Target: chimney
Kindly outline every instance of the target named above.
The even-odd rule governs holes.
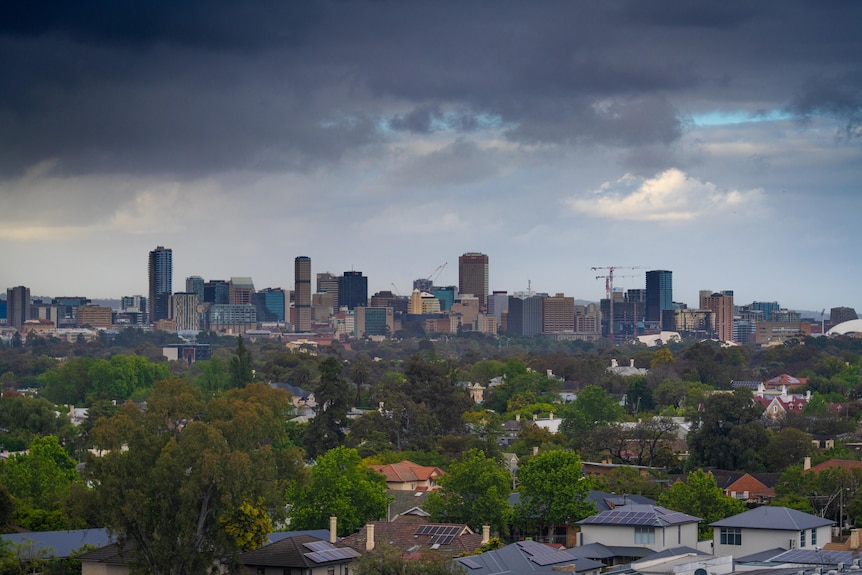
[[[618,363],[616,359],[612,357],[611,362],[611,367],[614,368],[618,367]]]
[[[490,539],[490,526],[486,524],[482,526],[482,537],[481,544],[484,544],[483,545],[488,543]]]
[[[520,414],[516,414],[516,421],[518,421],[519,423],[520,419]]]
[[[630,359],[630,367],[634,368],[635,367],[634,363],[634,359],[632,359],[634,358]]]
[[[551,411],[549,415],[549,420],[553,420],[554,418],[554,412]]]
[[[532,453],[534,456],[538,454],[539,450],[539,446],[533,446],[532,451]]]
[[[337,516],[330,516],[330,529],[329,527],[330,534],[330,543],[335,543],[337,539]]]
[[[366,551],[370,551],[374,550],[375,546],[374,535],[374,524],[370,522],[366,526]]]
[[[811,457],[807,455],[804,459],[803,467],[803,471],[808,471],[811,467]]]
[[[860,538],[859,529],[852,529],[850,533],[850,537],[848,542],[851,550],[854,551],[858,551],[860,544]]]

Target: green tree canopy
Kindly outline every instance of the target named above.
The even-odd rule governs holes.
[[[594,486],[594,481],[583,476],[580,456],[570,451],[552,450],[542,452],[526,461],[519,469],[520,488],[519,486],[520,502],[515,509],[516,520],[525,526],[545,528],[550,536],[557,525],[570,525],[597,512],[595,505],[587,500],[588,493]]]
[[[385,518],[387,508],[386,484],[384,476],[363,464],[356,450],[339,446],[318,457],[310,472],[310,480],[305,484],[297,484],[288,492],[289,513],[292,529],[323,529],[328,527],[331,515],[338,518],[338,536],[350,535],[370,521]]]
[[[511,513],[511,509],[508,500],[511,478],[509,472],[497,461],[486,456],[484,452],[478,449],[472,449],[465,454],[463,460],[453,463],[446,474],[438,480],[439,490],[429,494],[426,508],[431,514],[434,521],[442,521],[454,523],[465,523],[477,532],[486,524],[498,531],[504,531]]]
[[[687,437],[690,454],[687,464],[692,468],[699,467],[713,467],[721,469],[755,471],[762,469],[761,457],[763,448],[768,444],[768,438],[765,429],[759,420],[763,407],[753,402],[751,391],[747,389],[739,389],[731,393],[717,393],[708,397],[703,410],[696,413],[692,421],[692,429]]]
[[[624,411],[617,401],[599,386],[586,386],[578,395],[576,399],[561,410],[562,421],[560,431],[571,438],[599,425],[620,420],[624,416]]]
[[[699,518],[698,531],[700,538],[708,538],[712,536],[712,529],[708,524],[743,512],[747,509],[742,501],[726,496],[711,473],[706,473],[701,469],[689,473],[685,482],[679,481],[659,497],[658,503],[666,508],[682,512]]]
[[[235,409],[211,409],[209,415],[199,391],[188,383],[176,379],[156,383],[145,412],[132,404],[126,404],[117,415],[100,418],[93,431],[95,445],[108,451],[101,457],[90,457],[87,463],[105,526],[117,533],[119,541],[132,543],[136,557],[149,572],[159,575],[207,574],[215,559],[230,560],[244,547],[245,543],[224,527],[256,513],[241,511],[251,507],[268,513],[275,521],[283,517],[285,484],[291,478],[284,476],[285,469],[297,469],[279,465],[271,435],[277,411],[252,410],[247,404],[252,400],[235,402],[247,411],[239,415]]]
[[[320,381],[315,390],[315,397],[317,405],[314,419],[310,420],[305,436],[305,447],[308,458],[313,459],[321,454],[342,444],[344,440],[347,423],[347,417],[351,404],[351,392],[347,380],[341,376],[342,368],[341,363],[334,357],[328,357],[319,365],[320,375]]]

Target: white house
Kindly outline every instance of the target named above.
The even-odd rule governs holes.
[[[816,549],[831,541],[831,526],[836,522],[785,507],[771,506],[762,506],[710,524],[714,531],[714,554],[718,556],[731,555],[739,557],[777,548],[790,549]]]
[[[578,522],[581,527],[581,540],[579,544],[601,543],[608,546],[629,546],[642,547],[655,551],[682,546],[696,547],[698,541],[697,526],[700,519],[680,512],[672,511],[661,506],[642,504],[626,504],[595,515]]]

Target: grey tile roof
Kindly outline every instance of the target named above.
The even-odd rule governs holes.
[[[505,546],[500,549],[466,557],[454,559],[464,567],[467,575],[487,575],[528,573],[549,574],[556,573],[554,566],[574,564],[576,572],[599,569],[603,567],[602,563],[577,555],[578,547],[565,550],[558,550],[550,546],[533,541],[522,541]]]
[[[614,525],[662,527],[700,522],[700,518],[664,508],[656,505],[634,504],[620,506],[608,511],[604,511],[576,523],[582,525]]]
[[[102,547],[110,543],[113,539],[108,533],[106,529],[84,529],[79,530],[40,532],[17,533],[0,535],[6,541],[13,544],[27,544],[30,540],[34,549],[47,550],[48,556],[60,558],[69,556],[71,552],[79,549],[86,544]]]
[[[293,537],[289,537],[255,550],[245,552],[240,555],[240,561],[244,566],[259,567],[291,567],[303,569],[312,568],[321,565],[347,563],[351,561],[360,554],[349,547],[338,547],[320,539],[309,535],[298,535]],[[328,553],[328,556],[320,555],[321,552]]]
[[[836,522],[788,508],[776,506],[761,506],[742,513],[710,524],[713,527],[732,527],[754,529],[797,531],[831,525]]]
[[[655,501],[641,495],[633,494],[614,494],[595,490],[591,490],[586,499],[594,503],[598,512],[607,511],[620,506],[630,504],[634,504],[655,505]]]

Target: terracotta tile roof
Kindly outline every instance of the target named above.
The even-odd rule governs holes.
[[[843,468],[849,470],[851,469],[862,468],[862,461],[838,459],[830,459],[810,468],[807,472],[818,472],[831,468]]]
[[[443,475],[443,470],[437,467],[429,467],[419,465],[408,460],[405,460],[400,462],[386,465],[370,465],[371,468],[383,474],[386,478],[387,482],[394,482],[403,483],[419,481],[428,481],[434,479]]]
[[[370,522],[374,528],[374,538],[375,546],[384,545],[389,545],[394,547],[407,557],[413,557],[420,553],[432,550],[451,557],[472,553],[481,545],[482,534],[475,534],[465,525],[410,522]],[[433,535],[416,533],[422,528],[432,526],[457,528],[457,533],[448,544],[440,544],[437,549],[433,549],[431,541]],[[361,553],[366,553],[367,533],[367,526],[362,528],[355,533],[340,540],[339,544],[351,547]]]

